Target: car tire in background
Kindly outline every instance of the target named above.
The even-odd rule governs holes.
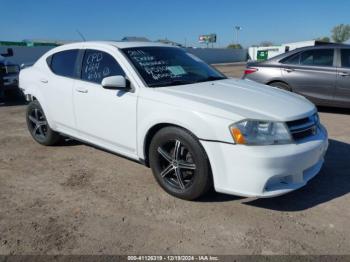
[[[39,102],[36,100],[30,102],[27,108],[26,115],[26,120],[28,129],[30,133],[34,140],[40,144],[47,146],[51,146],[57,144],[61,137],[59,134],[51,129],[48,123],[44,112]]]
[[[205,194],[212,186],[212,178],[210,166],[208,158],[204,149],[195,136],[190,132],[178,127],[171,126],[162,129],[156,133],[151,142],[149,150],[149,158],[150,166],[159,185],[168,193],[179,198],[187,200],[194,200]]]
[[[292,90],[289,85],[283,82],[273,82],[268,85],[275,87],[276,87],[283,90],[287,91],[292,92]]]
[[[14,89],[12,90],[8,90],[4,92],[4,100],[7,100],[11,102],[18,102],[23,103],[25,102],[25,98],[23,92],[19,89]]]

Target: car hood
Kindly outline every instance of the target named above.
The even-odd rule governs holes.
[[[5,58],[1,56],[0,57],[0,64],[6,66],[17,65],[11,62]]]
[[[261,84],[249,80],[233,79],[226,79],[224,80],[169,87],[155,88],[156,92],[167,96],[160,99],[164,102],[171,103],[183,106],[193,107],[193,110],[204,112],[229,119],[239,116],[243,118],[282,121],[289,121],[294,120],[308,116],[317,110],[315,106],[305,98],[299,95]]]

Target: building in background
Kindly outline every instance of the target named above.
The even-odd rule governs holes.
[[[276,56],[293,50],[298,48],[310,46],[320,45],[333,44],[315,40],[309,40],[311,41],[306,41],[290,43],[283,44],[281,45],[271,46],[265,47],[267,46],[257,46],[251,47],[248,49],[248,53],[251,61],[264,61],[268,59],[272,58]]]
[[[122,37],[121,41],[128,42],[151,42],[148,38],[144,37],[128,36],[127,36],[123,38]]]
[[[26,39],[22,41],[0,41],[0,46],[17,46],[28,47],[47,46],[54,47],[68,43],[70,43],[74,41],[69,41],[53,40],[33,39]]]

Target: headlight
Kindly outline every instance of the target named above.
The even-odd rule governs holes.
[[[244,120],[230,126],[230,131],[234,140],[237,144],[254,145],[264,145],[285,144],[292,143],[292,139],[289,131],[286,126],[283,122],[275,122],[255,120]]]
[[[320,119],[318,113],[317,113],[313,115],[313,120],[318,127],[320,124]]]

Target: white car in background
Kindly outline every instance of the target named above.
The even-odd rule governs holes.
[[[315,106],[303,97],[247,80],[229,79],[199,59],[180,48],[154,43],[110,42],[84,42],[62,46],[49,51],[32,66],[20,72],[20,85],[30,102],[27,111],[27,122],[30,133],[36,141],[44,145],[53,145],[58,142],[61,135],[68,136],[139,161],[152,168],[156,180],[167,192],[177,197],[189,200],[197,199],[213,186],[217,192],[252,197],[269,197],[281,195],[302,187],[321,170],[328,144],[327,132],[320,123]]]

